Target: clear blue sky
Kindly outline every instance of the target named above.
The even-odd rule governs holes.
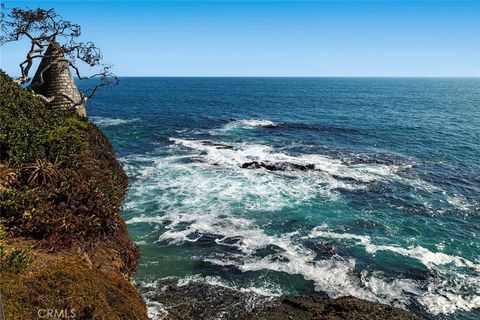
[[[352,2],[340,1],[319,1],[313,2],[291,1],[246,1],[242,2],[226,1],[207,2],[163,1],[50,1],[7,1],[8,6],[53,7],[66,18],[82,25],[84,40],[93,40],[103,51],[105,61],[114,64],[116,73],[125,76],[480,76],[480,1],[424,1],[382,1],[370,2],[357,0]],[[18,44],[10,44],[1,48],[1,67],[13,76],[18,74],[18,62],[26,54]]]

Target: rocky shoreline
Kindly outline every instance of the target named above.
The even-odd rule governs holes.
[[[407,311],[389,306],[352,297],[330,298],[325,297],[289,296],[265,296],[250,292],[243,292],[222,286],[209,284],[201,282],[192,282],[180,285],[174,281],[162,281],[152,285],[138,287],[140,291],[147,300],[149,308],[149,315],[153,320],[164,319],[168,320],[187,319],[251,319],[274,320],[284,319],[307,320],[311,319],[342,320],[415,320],[421,319]]]

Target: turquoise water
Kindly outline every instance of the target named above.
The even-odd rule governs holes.
[[[101,92],[88,108],[89,115],[109,136],[130,179],[131,184],[123,214],[133,240],[141,246],[142,258],[136,277],[138,281],[149,283],[168,277],[184,281],[204,281],[267,294],[294,294],[339,296],[348,295],[407,308],[425,317],[435,319],[480,319],[480,79],[232,78],[123,78],[119,87]]]

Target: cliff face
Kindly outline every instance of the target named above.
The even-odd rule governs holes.
[[[115,158],[115,154],[107,138],[96,126],[74,112],[49,108],[13,82],[0,70],[0,289],[6,319],[70,318],[81,319],[147,319],[145,302],[130,281],[130,277],[135,270],[139,253],[128,237],[126,225],[119,215],[123,198],[128,184],[127,177]]]

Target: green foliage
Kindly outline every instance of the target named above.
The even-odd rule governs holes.
[[[12,270],[16,273],[20,273],[24,271],[30,264],[33,260],[33,256],[30,248],[16,248],[8,251],[4,258],[2,262],[3,266]]]
[[[7,230],[14,236],[24,236],[42,240],[45,246],[51,249],[66,247],[84,239],[92,240],[111,235],[118,229],[120,207],[128,184],[125,173],[116,160],[111,144],[103,133],[93,124],[72,112],[54,110],[44,105],[30,93],[17,85],[0,70],[0,157],[0,212]],[[26,253],[18,252],[10,261],[21,269],[23,258]]]
[[[27,91],[16,84],[4,73],[0,70],[0,161],[12,163],[19,163],[32,162],[38,159],[46,159],[52,161],[56,159],[80,152],[87,147],[82,132],[88,128],[88,121],[79,116],[73,111],[68,111],[49,108]]]
[[[4,229],[2,224],[0,222],[0,271],[8,271],[16,273],[20,273],[24,271],[30,264],[33,260],[33,256],[30,248],[19,248],[7,249],[5,241],[6,239],[6,233]]]

